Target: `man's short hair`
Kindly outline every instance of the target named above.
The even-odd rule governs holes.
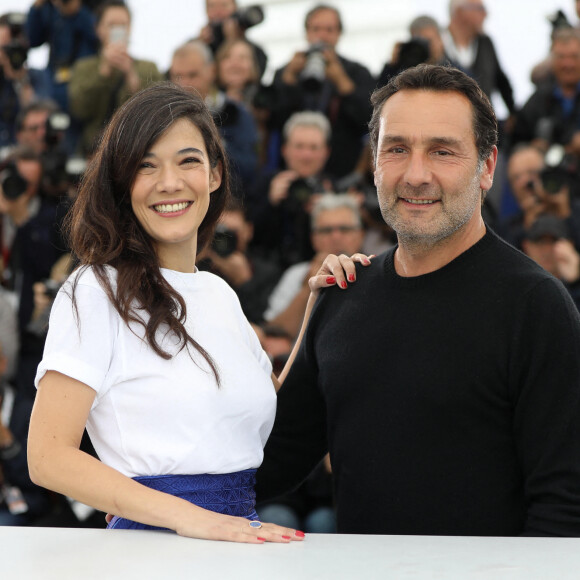
[[[556,42],[561,42],[565,43],[574,40],[580,43],[580,30],[573,27],[559,27],[555,28],[551,36],[551,50]]]
[[[98,25],[102,19],[105,12],[110,8],[116,7],[117,8],[121,8],[125,10],[129,16],[129,19],[132,20],[132,15],[128,5],[122,0],[106,0],[103,2],[101,2],[95,10],[95,24]]]
[[[26,117],[32,112],[47,112],[48,115],[60,111],[60,109],[57,103],[51,99],[45,98],[47,99],[40,99],[33,101],[19,111],[15,120],[16,131],[22,131]]]
[[[326,144],[330,143],[331,135],[331,127],[328,119],[323,113],[312,111],[301,111],[293,114],[286,122],[283,127],[283,141],[286,142],[289,138],[293,130],[298,127],[313,127],[319,129],[324,136]]]
[[[451,18],[457,9],[462,7],[469,3],[469,0],[450,0],[449,5],[449,14]]]
[[[343,25],[340,13],[337,8],[331,5],[322,3],[315,6],[308,11],[305,17],[304,25],[306,30],[308,27],[309,21],[312,16],[318,12],[323,10],[327,10],[331,11],[335,13],[338,21],[339,30],[342,34],[343,30]]]
[[[345,193],[326,193],[321,195],[313,206],[311,213],[311,228],[313,229],[320,214],[326,211],[330,211],[345,208],[351,211],[358,227],[362,227],[362,220],[359,205],[352,195]]]
[[[202,58],[205,64],[211,64],[215,61],[211,49],[207,44],[200,40],[194,39],[196,40],[191,40],[183,44],[176,48],[172,56],[172,61],[176,58],[187,56],[192,53],[199,54]]]
[[[488,98],[478,85],[476,81],[461,71],[449,65],[443,66],[437,65],[421,64],[415,67],[408,68],[396,76],[391,78],[387,85],[374,91],[371,97],[371,102],[374,108],[369,124],[370,140],[374,159],[376,160],[381,113],[383,107],[386,101],[397,92],[404,90],[420,90],[438,92],[456,92],[462,94],[470,101],[473,111],[473,130],[480,163],[488,159],[498,140],[498,132],[496,115]]]
[[[410,24],[409,29],[411,36],[416,36],[418,33],[427,28],[436,28],[439,32],[440,28],[438,23],[435,19],[430,16],[426,15],[422,15],[414,19]]]

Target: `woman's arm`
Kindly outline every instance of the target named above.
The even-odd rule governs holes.
[[[348,288],[348,282],[356,282],[356,273],[355,262],[358,262],[365,266],[370,264],[370,258],[375,257],[357,253],[350,257],[343,254],[339,256],[333,254],[329,254],[324,261],[316,274],[309,279],[310,294],[307,304],[301,328],[289,357],[275,384],[277,390],[281,387],[290,369],[299,349],[304,334],[313,308],[321,288],[337,285],[343,290]]]
[[[194,505],[184,500],[165,493],[147,488],[83,452],[79,448],[81,438],[96,392],[83,383],[55,371],[48,371],[40,381],[31,418],[28,442],[28,459],[31,478],[36,484],[61,493],[100,510],[146,524],[172,529],[181,535],[190,537],[251,543],[260,543],[264,541],[283,542],[300,539],[294,530],[264,523],[260,529],[249,528],[248,519],[217,514]]]

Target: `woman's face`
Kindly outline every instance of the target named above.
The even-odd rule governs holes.
[[[131,203],[133,211],[143,228],[153,240],[162,267],[183,271],[188,263],[193,270],[197,248],[197,232],[208,210],[211,193],[221,185],[221,166],[211,167],[203,137],[198,128],[188,119],[179,119],[157,140],[143,158],[131,190]]]
[[[251,47],[245,43],[238,42],[232,45],[219,63],[219,76],[221,81],[226,88],[243,88],[245,85],[254,80],[254,61]]]

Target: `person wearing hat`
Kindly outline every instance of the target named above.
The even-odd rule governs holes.
[[[562,282],[570,293],[578,309],[580,310],[580,255],[572,242],[569,228],[566,221],[553,215],[547,214],[542,214],[526,229],[521,244],[524,253]]]

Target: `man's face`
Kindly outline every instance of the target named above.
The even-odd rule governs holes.
[[[522,209],[526,207],[531,203],[535,203],[534,185],[539,179],[540,171],[544,168],[545,164],[542,154],[538,151],[530,148],[513,153],[509,159],[507,168],[508,180],[513,193],[519,205]]]
[[[344,207],[335,209],[323,211],[318,215],[312,231],[312,243],[314,250],[318,253],[346,254],[350,256],[360,250],[363,240],[363,233],[362,229],[357,221],[356,217],[350,209]]]
[[[315,12],[309,19],[306,26],[306,37],[309,44],[313,44],[318,42],[322,42],[334,48],[337,44],[341,35],[338,16],[333,10],[322,9]]]
[[[213,64],[209,64],[205,62],[201,54],[192,51],[173,58],[169,74],[170,80],[192,93],[201,95],[202,99],[206,97],[210,90],[214,81],[215,75],[215,68]]]
[[[297,126],[291,132],[286,142],[282,147],[282,154],[288,168],[297,172],[300,177],[310,177],[318,174],[322,171],[329,156],[329,149],[322,131],[316,127],[304,126]]]
[[[236,4],[234,0],[206,0],[206,11],[209,22],[220,22],[232,15],[236,9]]]
[[[403,90],[389,98],[382,108],[375,171],[375,181],[383,219],[396,231],[400,242],[428,248],[441,241],[459,239],[462,233],[481,221],[481,190],[491,188],[495,159],[495,152],[480,171],[473,129],[473,115],[471,103],[461,93],[418,90]]]
[[[46,148],[45,138],[46,136],[46,126],[49,113],[46,111],[30,111],[23,120],[22,128],[18,131],[17,138],[18,144],[28,145],[33,148],[36,153],[42,153]]]
[[[473,34],[478,34],[482,32],[484,21],[487,15],[487,12],[483,3],[481,0],[466,0],[465,4],[458,8],[458,16],[463,27]]]
[[[574,39],[570,39],[565,41],[554,41],[551,52],[553,72],[559,85],[566,87],[575,86],[580,80],[580,41]]]

